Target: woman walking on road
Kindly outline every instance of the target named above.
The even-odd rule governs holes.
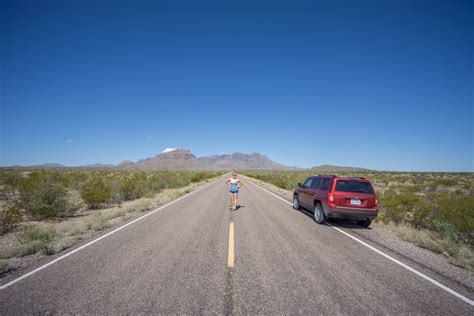
[[[230,184],[230,190],[229,194],[231,202],[231,209],[236,211],[237,207],[237,200],[240,187],[244,184],[237,177],[237,173],[233,171],[232,176],[232,177],[226,180],[226,184]]]

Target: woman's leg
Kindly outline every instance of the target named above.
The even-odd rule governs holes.
[[[232,208],[234,203],[234,198],[233,193],[229,193],[229,195]]]
[[[234,196],[234,209],[237,209],[237,205],[238,193],[235,193]]]

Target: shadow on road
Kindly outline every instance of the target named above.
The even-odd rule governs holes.
[[[245,205],[237,205],[236,208],[236,210],[234,210],[230,207],[228,208],[232,211],[236,211],[240,209],[241,208],[245,208]]]
[[[357,229],[373,229],[370,227],[363,227],[357,224],[357,222],[352,220],[334,219],[330,219],[326,221],[332,225],[332,226],[340,228]],[[314,214],[306,209],[301,208],[298,210],[294,210],[301,213],[307,216],[313,220],[314,220]]]

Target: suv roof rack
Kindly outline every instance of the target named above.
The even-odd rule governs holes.
[[[351,179],[359,179],[366,180],[366,178],[362,177],[348,177]]]
[[[317,176],[326,176],[337,177],[337,175],[329,174],[320,174]]]

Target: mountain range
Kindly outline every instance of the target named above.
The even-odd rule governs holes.
[[[216,155],[197,157],[190,151],[182,148],[178,148],[173,150],[164,152],[151,158],[142,159],[134,163],[129,161],[125,161],[119,164],[121,167],[128,169],[153,170],[217,170],[239,169],[248,170],[268,169],[277,170],[297,170],[297,167],[287,166],[273,161],[266,156],[258,153],[253,153],[249,154],[239,153]]]
[[[82,166],[70,167],[55,163],[49,163],[27,167],[32,168],[97,168],[102,169],[111,168],[133,170],[302,170],[304,169],[277,163],[261,153],[252,153],[248,154],[235,152],[231,154],[226,154],[197,157],[189,150],[181,148],[170,148],[155,156],[138,160],[134,162],[127,159],[116,165],[110,164],[91,164]],[[350,171],[368,171],[368,169],[327,165],[323,165],[314,167],[310,169],[316,172],[327,172],[331,171],[335,172]],[[13,167],[23,167],[17,165]]]

